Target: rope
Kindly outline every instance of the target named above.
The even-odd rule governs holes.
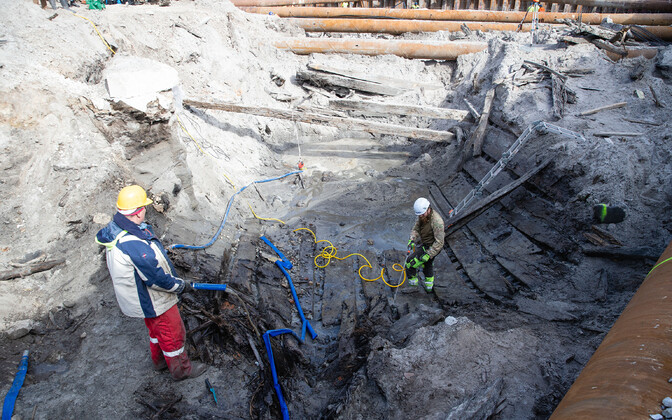
[[[79,17],[91,23],[91,24],[94,28],[96,32],[107,48],[111,51],[113,55],[117,52],[111,48],[111,47],[104,38],[100,32],[95,24],[89,19],[76,13],[71,11],[71,13],[75,16]]]
[[[210,241],[204,245],[196,245],[174,244],[169,246],[169,249],[189,249],[193,250],[204,249],[212,245],[216,241],[222,230],[228,218],[229,213],[234,200],[237,195],[241,193],[247,188],[253,184],[264,183],[282,179],[291,175],[300,173],[303,171],[294,171],[280,176],[259,181],[255,181],[243,187],[233,194],[229,200],[225,214],[224,218],[217,231]]]
[[[326,242],[328,245],[322,249],[314,259],[315,266],[319,268],[326,268],[330,263],[332,258],[338,260],[344,260],[352,256],[358,256],[364,259],[366,263],[358,268],[358,274],[362,280],[369,282],[377,281],[380,278],[388,286],[392,288],[400,287],[406,281],[406,274],[402,265],[397,263],[393,263],[392,270],[399,272],[403,272],[403,279],[399,284],[395,285],[389,284],[385,279],[384,274],[385,268],[381,269],[380,275],[376,278],[372,279],[367,278],[362,275],[361,270],[366,267],[367,268],[374,269],[366,257],[358,253],[352,253],[344,257],[337,257],[337,249],[329,240],[317,240],[315,233],[311,230],[307,228],[297,228],[291,232],[306,230],[312,234],[315,244]],[[326,261],[323,265],[318,262],[319,257]]]

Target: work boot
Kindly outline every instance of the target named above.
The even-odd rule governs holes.
[[[154,364],[153,362],[153,369],[156,371],[161,371],[167,368],[168,366],[164,358],[158,364]]]
[[[426,292],[431,292],[433,288],[434,281],[434,277],[426,277],[424,283],[424,287]]]
[[[191,371],[189,375],[187,375],[185,379],[188,378],[195,378],[201,375],[208,369],[208,365],[198,362],[191,362]]]
[[[409,278],[409,285],[412,286],[417,286],[418,284],[418,277],[416,276],[412,276],[414,277]]]

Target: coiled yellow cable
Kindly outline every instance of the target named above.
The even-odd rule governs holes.
[[[344,260],[352,256],[360,256],[367,262],[358,269],[358,274],[363,281],[371,282],[380,279],[388,286],[392,288],[400,287],[406,281],[406,274],[402,265],[397,263],[393,263],[392,270],[399,272],[403,272],[403,279],[400,284],[394,285],[390,284],[385,280],[384,273],[385,268],[381,269],[380,275],[376,278],[372,279],[367,278],[362,275],[361,270],[366,267],[367,268],[374,269],[366,257],[358,253],[353,253],[343,257],[337,257],[337,249],[329,240],[317,240],[316,236],[313,231],[307,228],[297,228],[291,232],[293,233],[302,230],[306,230],[312,234],[315,244],[326,242],[328,245],[321,249],[314,259],[315,266],[319,268],[324,268],[328,266],[332,258],[339,260]],[[321,265],[318,261],[320,258],[327,262]]]

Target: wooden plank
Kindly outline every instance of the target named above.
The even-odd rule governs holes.
[[[484,255],[480,244],[472,240],[462,231],[459,231],[447,239],[448,243],[452,251],[453,251],[471,280],[477,288],[489,297],[496,301],[500,302],[509,297],[510,293],[507,288],[505,279],[498,270],[497,263],[490,255]]]
[[[467,285],[462,277],[457,270],[454,264],[451,263],[446,253],[442,251],[434,260],[435,281],[433,290],[440,302],[444,305],[462,305],[476,302],[480,300],[478,294]]]
[[[432,83],[394,78],[389,76],[377,75],[362,71],[351,69],[340,68],[322,63],[312,62],[307,65],[310,70],[320,71],[369,82],[388,86],[403,90],[410,90],[419,88],[430,89],[444,89],[444,85],[437,83]]]
[[[469,115],[468,111],[455,109],[399,104],[388,104],[370,101],[361,101],[338,99],[328,101],[330,105],[341,110],[354,111],[362,115],[391,116],[406,115],[419,116],[439,119],[463,121]]]
[[[364,92],[392,96],[402,93],[404,90],[374,82],[358,79],[338,75],[306,70],[301,70],[296,73],[296,77],[298,81],[308,81],[317,86],[339,86]]]
[[[495,87],[492,87],[487,93],[485,98],[483,110],[480,116],[479,124],[470,139],[468,144],[473,144],[473,156],[480,156],[482,152],[482,147],[490,113],[495,95]]]
[[[494,255],[495,259],[515,277],[524,284],[533,289],[540,284],[551,279],[546,273],[550,261],[542,254],[542,250],[533,243],[504,219],[491,209],[483,215],[470,223],[470,229],[479,241],[488,251]]]
[[[496,301],[501,301],[510,294],[506,284],[506,280],[499,270],[499,263],[488,253],[484,253],[482,245],[468,237],[463,230],[458,230],[446,237],[446,241],[473,283],[479,290]],[[457,202],[471,190],[471,185],[465,180],[463,175],[459,175],[449,184],[438,186],[449,202]]]
[[[184,99],[183,104],[190,107],[220,110],[274,118],[278,118],[313,124],[330,126],[343,130],[364,131],[373,134],[385,134],[434,141],[451,141],[454,137],[453,133],[417,128],[411,128],[403,126],[356,119],[324,115],[310,111],[298,112],[293,110],[254,106],[247,106],[230,103],[211,103]]]

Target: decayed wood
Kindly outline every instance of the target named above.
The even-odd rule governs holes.
[[[563,79],[567,79],[567,76],[558,72],[547,66],[542,64],[527,60],[524,60],[524,63],[540,68],[558,76],[559,77]]]
[[[350,68],[342,68],[322,63],[312,62],[306,65],[308,69],[328,73],[330,73],[373,83],[382,84],[395,88],[403,90],[410,90],[420,88],[436,90],[437,89],[444,89],[444,85],[437,83],[431,83],[413,80],[408,80],[395,78],[378,74],[373,74]]]
[[[355,79],[338,75],[324,73],[313,71],[308,71],[302,70],[297,72],[296,76],[298,81],[308,81],[317,86],[341,86],[350,89],[383,95],[397,95],[403,92],[403,90],[385,85],[364,80]]]
[[[433,107],[398,104],[386,104],[377,102],[348,100],[336,99],[338,100],[330,100],[330,105],[337,108],[350,111],[356,111],[361,114],[366,115],[380,115],[384,116],[397,115],[409,115],[450,120],[457,120],[462,121],[469,115],[468,111],[454,109]]]
[[[629,54],[625,49],[617,46],[608,41],[603,40],[599,39],[595,39],[590,42],[599,48],[621,57],[625,57]]]
[[[9,280],[16,278],[23,277],[48,270],[65,262],[65,259],[55,259],[29,265],[15,269],[2,271],[0,273],[0,281]]]
[[[583,249],[583,253],[588,256],[599,257],[623,259],[650,259],[655,260],[660,256],[660,252],[650,248],[642,247],[637,248],[631,247],[626,247],[605,246],[601,247],[586,247]]]
[[[664,103],[661,102],[658,97],[657,94],[651,85],[649,85],[649,88],[653,96],[654,100],[656,106],[661,107],[665,107]]]
[[[555,156],[551,156],[512,183],[494,192],[482,200],[471,206],[470,209],[458,215],[453,219],[445,219],[446,226],[444,230],[447,238],[453,234],[472,220],[481,214],[494,204],[512,192],[517,188],[539,172],[549,164]]]
[[[471,114],[474,118],[474,120],[479,120],[480,118],[480,114],[475,108],[468,100],[469,99],[464,98],[464,101],[469,109],[469,110]]]
[[[493,87],[487,92],[484,103],[483,112],[481,113],[478,126],[472,135],[472,137],[469,141],[469,143],[473,143],[473,156],[480,156],[482,152],[482,147],[490,113],[495,95],[495,87]]]
[[[622,132],[600,132],[592,134],[597,137],[636,137],[644,135],[644,133]]]
[[[274,118],[278,118],[318,125],[324,125],[346,130],[356,130],[368,132],[374,134],[385,134],[434,141],[451,141],[454,137],[453,133],[424,129],[407,127],[398,125],[381,123],[351,118],[345,118],[323,115],[311,112],[299,112],[291,110],[249,106],[229,103],[211,103],[184,99],[183,104],[190,107],[220,110]]]
[[[627,105],[627,102],[621,102],[613,104],[593,109],[579,113],[578,116],[586,116],[594,114],[602,111],[614,109],[623,107]]]

